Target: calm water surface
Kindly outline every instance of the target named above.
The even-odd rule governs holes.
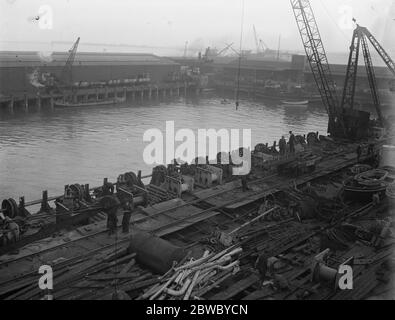
[[[37,111],[33,110],[27,114],[17,110],[13,115],[4,110],[0,112],[0,199],[11,197],[17,199],[24,194],[27,201],[40,199],[42,190],[48,190],[50,196],[63,194],[64,185],[75,183],[88,183],[92,186],[100,186],[104,177],[108,177],[113,182],[120,173],[142,170],[144,175],[150,173],[152,169],[143,162],[143,151],[147,144],[143,140],[143,134],[147,129],[156,128],[165,130],[165,120],[174,120],[176,129],[189,128],[195,130],[200,129],[251,129],[253,146],[261,142],[272,142],[291,130],[301,134],[313,131],[326,132],[327,116],[323,109],[307,109],[291,110],[260,102],[243,101],[236,112],[234,104],[223,105],[218,98],[202,98],[198,101],[188,102],[182,100],[154,105],[104,107],[102,106],[85,108],[47,110]]]

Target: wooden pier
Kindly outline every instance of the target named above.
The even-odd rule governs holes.
[[[72,101],[73,103],[84,102],[92,102],[115,98],[124,98],[127,102],[140,103],[147,101],[155,101],[178,98],[182,96],[185,97],[199,94],[201,90],[195,83],[183,82],[185,83],[168,83],[132,86],[126,86],[120,87],[114,86],[110,86],[94,88],[81,88],[74,90],[66,90],[61,93],[55,93],[47,94],[38,92],[36,93],[16,93],[12,95],[0,97],[0,109],[7,110],[12,114],[17,109],[27,112],[32,109],[37,110],[44,108],[51,110],[55,108],[55,101]]]

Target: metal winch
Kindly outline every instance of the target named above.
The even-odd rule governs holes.
[[[18,216],[19,214],[19,209],[17,204],[15,200],[11,198],[2,200],[1,211],[5,217],[8,217],[12,219]]]
[[[194,180],[192,177],[188,176],[184,176],[179,174],[180,175],[166,176],[165,178],[165,182],[164,186],[167,191],[172,194],[180,198],[182,194],[183,193],[188,192],[192,192],[194,189]]]
[[[209,188],[214,186],[215,185],[221,185],[223,180],[223,169],[208,165],[200,165],[196,167],[195,174],[195,181],[196,185],[206,188]]]
[[[117,194],[120,199],[123,203],[128,203],[129,207],[132,209],[138,206],[148,206],[148,198],[149,193],[146,188],[143,182],[142,182],[140,174],[138,176],[133,172],[127,172],[127,173],[119,175],[116,186]]]
[[[165,182],[165,177],[168,175],[166,166],[161,165],[156,167],[152,169],[152,175],[150,185],[153,185],[159,187]]]
[[[328,266],[326,261],[330,253],[330,249],[328,249],[315,256],[311,267],[312,275],[312,282],[317,283],[321,283],[331,287],[335,290],[338,288],[339,280],[342,275],[340,272],[340,268],[345,265],[353,265],[355,259],[352,257],[348,259],[344,262],[336,269],[332,267]]]
[[[64,195],[61,202],[57,200],[57,203],[58,207],[59,205],[63,207],[69,211],[72,211],[76,209],[80,209],[81,201],[85,201],[90,199],[89,188],[88,184],[84,186],[79,184],[73,184],[71,185],[66,185],[64,189]]]

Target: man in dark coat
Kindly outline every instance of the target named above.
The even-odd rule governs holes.
[[[268,266],[268,259],[266,255],[263,254],[259,256],[255,263],[255,268],[259,273],[261,278],[262,284],[266,279],[268,269],[267,264]]]
[[[124,211],[122,222],[122,233],[127,234],[129,233],[131,216],[132,214],[132,207],[129,202],[130,201],[127,201],[123,203],[123,207]]]
[[[293,154],[295,153],[295,147],[296,139],[292,131],[289,132],[290,136],[289,142],[290,148],[290,153]]]
[[[283,135],[279,142],[280,155],[283,156],[285,155],[286,151],[286,141],[284,136]]]
[[[100,199],[100,205],[102,206],[103,210],[107,215],[107,227],[110,235],[114,234],[116,231],[118,221],[117,216],[117,212],[120,206],[120,202],[116,196],[112,196],[108,195]]]

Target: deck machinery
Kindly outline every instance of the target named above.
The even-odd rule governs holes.
[[[312,8],[308,0],[290,0],[309,64],[320,95],[329,117],[328,126],[328,132],[331,136],[336,138],[359,139],[366,137],[370,130],[365,129],[371,126],[370,119],[370,113],[354,109],[354,101],[359,52],[362,43],[362,47],[370,86],[380,125],[384,126],[384,120],[381,112],[379,99],[372,61],[366,39],[370,41],[389,68],[395,74],[394,63],[384,49],[369,31],[365,28],[358,25],[355,31],[350,49],[350,55],[345,83],[341,102],[339,102],[336,91],[336,86],[333,80],[326,53]]]

